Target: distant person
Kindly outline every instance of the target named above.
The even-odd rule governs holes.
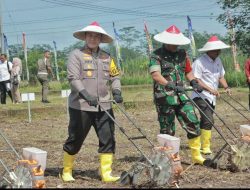
[[[113,99],[118,103],[122,103],[123,99],[121,95],[121,86],[119,72],[113,58],[99,47],[100,43],[111,43],[114,39],[96,22],[93,23],[85,27],[81,30],[77,31],[73,34],[75,38],[85,41],[85,45],[80,49],[76,49],[71,52],[67,64],[67,75],[71,88],[71,92],[69,96],[69,111],[70,119],[68,129],[68,137],[63,146],[64,153],[63,160],[63,170],[60,176],[64,182],[69,182],[75,180],[72,175],[73,165],[76,155],[80,150],[84,141],[88,134],[91,126],[93,126],[99,140],[99,148],[98,150],[100,162],[100,174],[103,182],[113,182],[118,180],[120,178],[111,175],[113,159],[115,151],[115,127],[113,121],[103,109],[104,109],[113,117],[112,103],[108,102],[113,94]],[[82,160],[82,164],[88,165],[88,161]]]
[[[43,58],[38,60],[38,71],[37,76],[39,81],[42,86],[42,101],[40,102],[46,103],[50,103],[50,101],[48,101],[49,85],[49,80],[48,75],[51,74],[54,79],[54,74],[53,74],[50,62],[50,51],[46,50],[45,52],[44,50],[44,56]]]
[[[14,57],[12,61],[13,67],[12,65],[11,76],[11,89],[13,101],[14,104],[18,104],[22,102],[21,99],[20,92],[19,90],[21,78],[22,68],[22,64],[21,59],[17,58],[19,57]]]
[[[7,92],[10,98],[12,103],[11,85],[10,78],[11,74],[12,64],[11,62],[7,60],[7,55],[5,54],[1,54],[0,58],[1,62],[0,67],[0,84],[1,100],[1,104],[6,104],[6,94]]]
[[[250,58],[248,58],[245,63],[245,69],[246,81],[248,85],[249,89],[248,100],[248,107],[250,112]]]
[[[219,83],[225,90],[225,92],[231,95],[231,90],[228,85],[226,79],[224,78],[225,72],[221,59],[219,57],[221,50],[227,48],[231,47],[227,45],[220,40],[219,40],[217,36],[212,36],[204,46],[199,51],[205,53],[199,57],[198,57],[192,65],[193,72],[195,77],[199,84],[204,90],[198,94],[195,92],[192,93],[192,98],[206,116],[204,116],[200,111],[200,115],[201,141],[201,150],[203,154],[208,155],[212,153],[210,146],[211,146],[211,130],[214,122],[213,115],[216,103],[216,97],[220,95],[218,89]],[[205,99],[205,103],[203,99]]]
[[[184,45],[189,44],[190,40],[182,34],[178,28],[174,24],[160,33],[155,35],[154,39],[162,44],[162,46],[154,51],[151,56],[149,66],[149,71],[154,82],[153,89],[156,108],[158,115],[158,119],[160,126],[160,133],[174,136],[176,131],[175,118],[176,117],[184,130],[187,132],[188,144],[191,151],[192,162],[195,164],[210,166],[212,160],[203,158],[200,152],[200,128],[199,121],[196,115],[192,104],[186,94],[184,87],[185,79],[189,80],[191,86],[201,92],[202,88],[198,84],[193,75],[190,60],[185,50],[177,47]]]

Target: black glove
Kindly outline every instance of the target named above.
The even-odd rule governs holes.
[[[79,92],[79,96],[84,99],[85,99],[87,103],[91,106],[95,106],[95,108],[98,104],[98,100],[97,97],[94,97],[90,95],[89,94],[84,88],[83,90]]]
[[[167,85],[166,86],[167,90],[173,90],[177,93],[183,93],[185,90],[183,86],[179,86],[174,83],[175,82],[169,81]]]
[[[122,103],[123,101],[123,99],[121,95],[121,91],[117,89],[115,89],[114,91],[113,89],[112,95],[113,93],[113,98],[116,102],[117,103]]]
[[[200,93],[204,90],[203,89],[198,83],[198,82],[194,79],[190,81],[190,85],[194,88],[193,89]]]

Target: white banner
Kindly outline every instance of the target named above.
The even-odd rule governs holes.
[[[61,90],[61,96],[64,97],[68,97],[71,92],[71,90],[69,89],[67,90]]]
[[[31,101],[35,100],[35,93],[25,93],[21,94],[22,101]]]

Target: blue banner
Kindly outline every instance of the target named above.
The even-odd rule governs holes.
[[[187,16],[188,28],[189,36],[190,42],[191,40],[190,46],[192,54],[193,61],[195,59],[197,55],[196,54],[196,47],[193,35],[193,32],[191,20],[189,16]]]
[[[121,70],[122,66],[121,50],[120,46],[119,41],[121,39],[115,28],[115,25],[113,21],[113,28],[115,36],[115,43],[116,41],[115,45],[116,49],[117,63],[119,69]]]
[[[4,42],[4,54],[5,52],[7,56],[9,59],[9,51],[7,38],[5,34],[3,34]]]

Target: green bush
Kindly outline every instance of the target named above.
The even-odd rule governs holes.
[[[237,56],[237,60],[240,66],[240,72],[235,70],[234,65],[233,57],[232,54],[227,54],[229,55],[222,55],[221,58],[223,65],[225,69],[225,79],[226,79],[229,86],[234,87],[245,87],[246,85],[246,79],[244,71],[245,60],[246,62],[247,57],[242,55]]]
[[[133,85],[152,84],[153,81],[148,71],[148,65],[149,61],[148,57],[144,56],[140,56],[133,59],[128,59],[124,62],[122,62],[121,81],[122,85]],[[235,71],[233,61],[233,56],[229,53],[225,53],[220,56],[226,72],[225,77],[230,87],[246,87],[246,81],[244,71],[244,64],[247,57],[242,55],[238,55],[237,59],[240,65],[241,72]],[[53,90],[69,89],[70,87],[68,81],[66,77],[67,75],[66,71],[60,71],[60,82],[56,81],[50,81],[50,89]],[[31,76],[32,83],[31,81],[28,86],[28,82],[22,81],[21,88],[26,90],[33,91],[40,91],[41,87],[36,77]]]

